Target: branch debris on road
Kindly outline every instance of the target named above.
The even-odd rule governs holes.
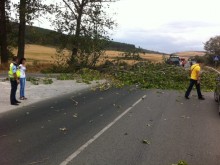
[[[123,107],[120,105],[113,104],[113,106],[119,109],[121,109]]]
[[[40,164],[38,163],[43,163],[50,158],[45,158],[42,160],[29,163],[29,165]]]
[[[7,135],[1,135],[0,138],[7,137]]]
[[[72,96],[71,99],[73,101],[76,107],[78,104],[78,103],[75,99],[74,101],[74,96]]]
[[[61,128],[58,130],[65,132],[67,131],[67,128],[65,127]]]
[[[190,119],[190,117],[188,117],[184,115],[179,118]]]
[[[78,114],[76,113],[72,116],[75,118],[79,117],[78,116]]]
[[[150,145],[151,144],[149,140],[143,140],[142,142],[143,144],[147,144]]]

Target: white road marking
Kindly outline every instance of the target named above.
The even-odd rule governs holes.
[[[111,127],[125,115],[131,110],[145,98],[146,98],[146,95],[145,95],[142,97],[137,101],[130,107],[124,112],[120,115],[112,122],[109,124],[99,132],[91,139],[88,141],[78,149],[72,154],[68,157],[61,163],[59,164],[62,165],[67,165],[69,163],[75,158],[83,151],[91,144],[97,139]]]

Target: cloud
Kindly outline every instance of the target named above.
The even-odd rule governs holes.
[[[210,37],[215,36],[218,32],[220,28],[220,24],[209,22],[187,21],[177,22],[172,22],[164,24],[157,28],[152,29],[138,28],[131,28],[127,27],[118,29],[113,36],[115,40],[123,42],[132,43],[136,45],[136,46],[140,46],[144,48],[152,50],[165,52],[169,53],[181,51],[188,51],[192,50],[203,51],[204,44],[203,43],[207,41]]]
[[[193,41],[189,42],[187,42],[183,40],[182,42],[176,42],[177,39],[173,37],[169,36],[164,36],[159,34],[155,34],[145,33],[146,34],[132,35],[127,35],[127,37],[119,38],[115,39],[122,42],[132,43],[143,48],[145,48],[151,50],[159,51],[169,53],[182,51],[191,50],[203,50],[203,48],[202,44],[198,44],[198,43]]]
[[[112,3],[109,12],[112,13],[116,12],[118,14],[113,18],[116,19],[119,26],[113,33],[112,38],[116,41],[134,44],[141,47],[152,50],[167,52],[169,53],[178,51],[199,50],[203,50],[203,43],[207,41],[211,37],[218,35],[220,32],[220,20],[219,18],[220,12],[219,8],[220,0],[186,0],[182,1],[172,0],[135,0],[121,0],[116,3]],[[35,25],[51,29],[50,23],[46,21],[44,24],[35,22]],[[50,2],[53,0],[47,0]]]

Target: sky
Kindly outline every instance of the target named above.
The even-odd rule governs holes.
[[[220,4],[220,0],[120,0],[117,2],[111,4],[111,12],[115,12],[117,13],[114,17],[118,25],[111,34],[111,38],[116,41],[134,44],[138,47],[139,46],[146,49],[170,53],[185,51],[203,51],[204,43],[210,38],[220,34],[220,12],[219,8]],[[52,28],[48,23],[35,23],[36,26],[40,26],[46,28]]]

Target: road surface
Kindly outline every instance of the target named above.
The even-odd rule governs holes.
[[[212,94],[205,93],[206,101],[200,101],[193,95],[190,100],[184,100],[182,92],[172,91],[148,90],[141,90],[134,88],[126,88],[122,89],[113,89],[102,92],[88,92],[76,94],[69,94],[58,98],[54,98],[22,108],[18,108],[16,112],[11,112],[0,114],[0,165],[30,165],[34,164],[47,165],[62,165],[66,164],[71,165],[171,165],[181,160],[185,160],[190,165],[219,165],[220,159],[220,119],[218,115],[217,105],[213,100]],[[143,144],[144,139],[147,144]]]

